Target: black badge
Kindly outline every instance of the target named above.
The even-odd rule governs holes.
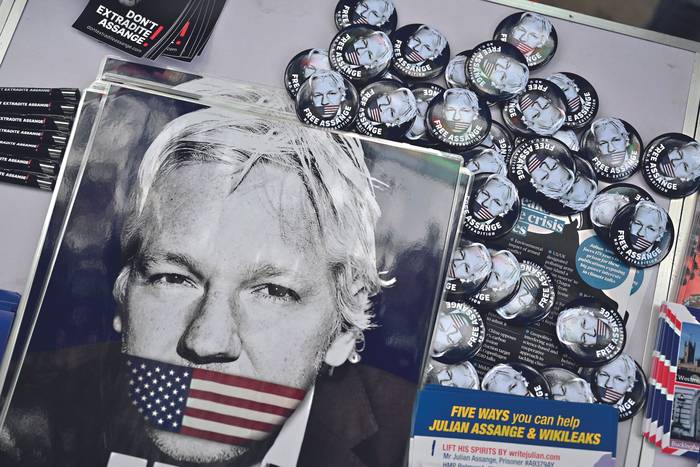
[[[565,72],[552,74],[547,79],[557,85],[563,92],[566,98],[567,106],[567,111],[566,120],[564,126],[571,129],[581,129],[586,127],[593,121],[597,114],[599,107],[599,101],[597,93],[591,84],[582,77],[573,73]]]
[[[489,370],[482,379],[481,384],[481,388],[485,391],[540,398],[547,399],[551,398],[551,393],[549,385],[543,375],[533,368],[520,362],[500,363]]]
[[[542,374],[548,382],[551,390],[552,399],[560,401],[583,403],[594,403],[596,400],[591,387],[587,380],[572,372],[563,368],[555,367],[552,367],[542,370]]]
[[[532,136],[550,136],[557,132],[563,125],[566,117],[567,107],[564,94],[553,82],[538,78],[531,78],[527,83],[525,91],[507,102],[503,108],[502,114],[505,123],[512,130],[520,134]]]
[[[520,262],[521,275],[519,287],[514,297],[508,302],[495,310],[500,317],[515,325],[529,325],[544,319],[552,310],[556,296],[554,283],[550,274],[541,266],[533,262],[525,260]]]
[[[296,55],[289,63],[285,71],[285,86],[287,91],[292,98],[295,98],[301,85],[314,73],[319,70],[331,70],[327,51],[322,49],[307,49]]]
[[[340,30],[352,25],[368,25],[376,27],[380,29],[387,34],[391,34],[395,29],[397,25],[397,15],[393,0],[340,0],[336,6],[334,16],[337,29]]]
[[[700,143],[686,135],[678,133],[666,133],[654,139],[645,150],[642,159],[643,176],[652,189],[658,193],[671,198],[681,198],[689,195],[700,189]]]
[[[393,55],[392,70],[401,77],[407,80],[427,80],[439,76],[444,70],[450,58],[450,49],[446,37],[432,26],[421,24],[412,24],[401,27],[391,35],[393,43]]]
[[[432,360],[428,362],[426,369],[425,383],[457,388],[478,390],[480,386],[479,378],[475,368],[470,362],[464,362],[453,365],[448,365]]]
[[[508,234],[513,228],[519,219],[521,208],[521,204],[517,188],[507,177],[497,174],[482,174],[476,176],[473,183],[472,193],[466,207],[464,226],[464,235],[475,240],[492,240],[500,238]]]
[[[610,228],[610,239],[612,243],[613,249],[618,256],[629,265],[639,268],[648,268],[660,263],[670,252],[674,239],[674,226],[666,210],[654,202],[640,201],[633,205],[628,205],[622,209],[614,216]]]
[[[480,310],[487,311],[492,310],[510,301],[518,290],[521,276],[521,271],[518,260],[511,252],[506,250],[495,251],[491,250],[492,270],[486,283],[482,289],[468,298],[468,302],[476,307]]]
[[[601,403],[613,405],[619,412],[619,421],[624,421],[631,418],[642,409],[646,400],[647,390],[646,376],[637,362],[626,353],[622,353],[617,358],[598,368],[581,368],[580,374],[589,381],[596,399]]]
[[[596,174],[590,163],[578,156],[574,156],[576,170],[575,171],[574,183],[570,189],[560,198],[550,203],[546,206],[553,214],[564,215],[572,215],[586,210],[593,201],[598,191],[598,183]]]
[[[525,90],[529,77],[529,71],[525,58],[519,50],[512,45],[501,41],[487,41],[475,47],[467,62],[467,76],[472,88],[489,101],[494,102],[500,102],[508,100]]]
[[[599,366],[612,360],[622,352],[626,341],[626,332],[623,320],[615,309],[609,304],[593,298],[581,298],[567,304],[558,316],[556,324],[556,334],[559,342],[565,351],[576,361],[585,366]]]
[[[641,138],[636,130],[628,123],[619,118],[596,118],[581,139],[581,155],[591,162],[600,180],[609,182],[622,181],[632,176],[639,168],[643,147]]]
[[[483,147],[493,149],[500,153],[503,157],[504,161],[508,162],[513,151],[514,147],[513,138],[508,129],[507,129],[501,124],[496,121],[492,121],[489,133],[485,139],[480,143],[479,147]]]
[[[391,41],[387,34],[371,26],[359,25],[354,25],[341,30],[333,39],[329,47],[329,60],[332,68],[354,83],[363,83],[381,78],[388,71],[392,57]]]
[[[460,154],[464,160],[465,167],[474,175],[483,174],[499,174],[507,177],[507,165],[502,155],[496,150],[489,148],[477,147],[477,148],[464,152]]]
[[[624,207],[628,205],[633,205],[642,200],[653,202],[651,195],[641,188],[627,183],[619,183],[610,185],[599,192],[594,199],[590,206],[588,211],[590,220],[593,227],[596,232],[605,242],[610,243],[610,226],[615,215]]]
[[[558,44],[557,32],[547,17],[531,12],[522,12],[510,15],[500,22],[494,34],[494,39],[507,42],[515,46],[525,56],[528,66],[532,69],[538,68],[549,62],[555,54]]]
[[[353,85],[337,72],[329,70],[323,70],[315,73],[301,86],[296,98],[296,111],[300,120],[307,124],[324,128],[345,129],[351,125],[358,113],[359,101],[357,92]]]
[[[445,297],[449,300],[462,300],[471,295],[481,290],[486,283],[491,272],[492,268],[491,256],[488,250],[484,245],[462,240],[453,253],[447,276],[445,287]]]
[[[445,69],[445,78],[448,88],[452,88],[456,87],[461,88],[465,88],[469,87],[469,82],[466,75],[466,66],[468,58],[471,54],[471,50],[466,50],[458,54],[451,59]]]
[[[552,137],[564,143],[571,151],[576,152],[580,151],[580,146],[579,142],[578,137],[574,131],[569,129],[561,129],[552,135]]]
[[[360,91],[360,106],[356,124],[356,128],[358,132],[365,135],[396,140],[400,140],[412,126],[417,115],[417,104],[412,91],[400,83],[392,80],[381,80],[367,86]]]
[[[487,137],[491,124],[491,114],[487,104],[471,90],[459,88],[454,88],[446,90],[432,100],[428,108],[426,116],[426,124],[429,136],[451,150],[463,150],[472,148],[481,143]]]
[[[427,133],[426,124],[426,118],[427,110],[431,101],[445,89],[433,83],[418,83],[408,86],[412,91],[416,101],[417,115],[411,127],[406,133],[405,137],[408,142],[422,146],[431,147],[437,144]]]
[[[478,353],[482,346],[484,341],[486,330],[483,320],[477,310],[467,304],[458,302],[444,302],[437,319],[432,344],[431,357],[438,362],[448,364],[455,364],[468,360]]]

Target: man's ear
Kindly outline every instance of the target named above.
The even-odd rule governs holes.
[[[119,312],[117,312],[117,313],[113,319],[113,328],[117,333],[121,333],[122,331],[122,321]]]
[[[324,362],[331,367],[338,367],[345,363],[355,347],[356,336],[353,333],[345,331],[340,333],[334,338],[325,354]]]

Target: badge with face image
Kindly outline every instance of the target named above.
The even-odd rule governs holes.
[[[434,140],[453,151],[473,148],[484,140],[488,134],[491,124],[491,115],[488,105],[471,90],[459,88],[451,88],[436,96],[429,105],[426,116],[426,122],[428,133]]]
[[[468,88],[469,84],[466,74],[466,66],[468,58],[471,54],[471,50],[468,50],[461,52],[452,58],[448,63],[445,70],[445,78],[448,88]]]
[[[494,34],[494,39],[507,42],[515,46],[525,57],[530,68],[535,69],[544,65],[552,59],[556,51],[558,44],[557,32],[547,17],[533,12],[522,12],[513,14],[507,17],[498,25]]]
[[[622,208],[628,205],[634,205],[640,201],[654,201],[651,195],[641,188],[631,184],[623,183],[617,183],[604,188],[597,194],[590,206],[589,211],[589,216],[594,229],[599,237],[610,244],[610,227],[615,216]]]
[[[483,147],[493,149],[500,153],[507,164],[509,160],[514,148],[513,138],[508,129],[496,121],[492,121],[489,133],[484,140],[480,143],[479,147]]]
[[[547,399],[551,398],[551,393],[549,385],[543,375],[533,368],[528,365],[518,362],[497,364],[486,373],[481,382],[481,389],[485,391],[530,397]]]
[[[393,55],[392,70],[399,76],[406,80],[426,80],[434,78],[442,74],[450,59],[450,48],[446,37],[434,27],[423,24],[410,24],[400,28],[393,33],[391,37],[393,44]]]
[[[449,300],[455,301],[462,300],[471,295],[481,290],[486,283],[492,269],[491,255],[487,248],[482,244],[462,240],[454,252],[448,269],[447,278],[445,286],[445,297]]]
[[[510,129],[520,134],[531,136],[550,136],[557,132],[563,126],[566,116],[567,106],[563,92],[552,82],[537,78],[532,78],[528,81],[525,92],[507,102],[502,111],[504,121]]]
[[[547,79],[559,87],[563,92],[566,98],[567,106],[567,112],[564,127],[571,129],[582,129],[586,127],[593,121],[597,114],[599,107],[599,101],[597,93],[591,84],[585,79],[577,74],[566,72],[551,74]]]
[[[513,183],[503,175],[495,174],[482,174],[475,177],[470,198],[467,204],[464,223],[464,235],[475,240],[492,240],[500,238],[508,234],[517,222],[520,216],[521,204],[517,189]]]
[[[622,353],[615,359],[598,368],[582,368],[580,372],[583,377],[589,381],[598,402],[613,405],[619,412],[619,421],[624,421],[631,418],[642,409],[646,401],[647,389],[646,376],[637,362],[628,354]]]
[[[334,17],[337,29],[340,30],[352,25],[368,25],[376,27],[380,29],[387,34],[391,34],[395,29],[397,25],[397,14],[393,0],[340,0],[336,5]]]
[[[483,311],[489,311],[499,307],[510,301],[518,290],[521,277],[521,271],[518,260],[510,251],[504,250],[497,251],[491,250],[492,270],[486,283],[480,290],[468,298],[468,303]]]
[[[700,186],[700,143],[686,135],[678,133],[666,133],[654,139],[645,150],[642,159],[643,176],[652,189],[658,193],[671,198],[682,198],[696,192]]]
[[[418,83],[409,86],[414,96],[416,103],[417,115],[411,127],[406,133],[405,138],[409,143],[427,147],[433,147],[438,144],[427,134],[426,121],[427,110],[431,101],[445,89],[440,86],[432,83]]]
[[[435,384],[450,387],[478,390],[480,386],[479,378],[475,368],[469,361],[454,365],[448,365],[432,360],[427,365],[425,380],[425,384]]]
[[[490,102],[501,102],[511,99],[525,90],[529,77],[529,69],[522,53],[514,46],[506,42],[498,41],[487,41],[476,46],[472,51],[471,55],[467,61],[467,77],[470,83],[470,87]]]
[[[552,137],[564,143],[571,151],[576,152],[580,151],[580,146],[577,134],[573,130],[565,129],[561,129],[552,135]]]
[[[628,123],[620,119],[607,117],[596,119],[582,137],[580,154],[591,163],[599,179],[608,182],[622,181],[632,176],[639,168],[643,147],[641,138],[636,130]]]
[[[630,265],[641,269],[651,267],[661,262],[668,254],[672,247],[675,233],[673,224],[666,210],[654,202],[640,201],[634,205],[628,205],[623,208],[614,216],[610,228],[610,239],[614,250],[618,257]]]
[[[364,25],[354,25],[341,30],[333,39],[329,47],[329,60],[332,68],[354,83],[363,83],[381,78],[389,69],[392,57],[391,41],[387,34],[373,27]]]
[[[301,121],[309,125],[333,129],[346,129],[352,124],[358,114],[359,100],[358,95],[354,86],[340,74],[334,71],[322,70],[313,74],[300,88],[296,98],[296,112]]]
[[[436,322],[432,345],[431,356],[436,361],[446,364],[454,364],[463,362],[471,358],[478,353],[482,346],[484,341],[486,330],[483,320],[477,310],[470,306],[460,302],[443,302],[441,309]]]
[[[515,325],[522,326],[528,325],[542,320],[549,314],[553,307],[556,296],[554,283],[549,273],[541,266],[528,260],[520,261],[521,274],[519,288],[513,298],[504,305],[495,310],[500,317]]]
[[[574,360],[583,366],[596,366],[604,364],[612,360],[621,353],[626,341],[626,332],[624,323],[618,312],[609,304],[593,298],[583,298],[569,302],[559,314],[556,323],[556,335],[561,346]]]
[[[307,49],[296,55],[289,63],[285,71],[285,86],[287,91],[292,98],[295,98],[301,85],[312,75],[317,71],[322,70],[330,70],[331,68],[327,51],[323,49]]]
[[[507,167],[502,155],[498,151],[488,148],[478,147],[460,154],[464,160],[464,165],[473,175],[486,174],[499,174],[507,177]]]
[[[585,211],[593,201],[598,191],[597,176],[590,163],[578,156],[574,156],[575,166],[576,166],[574,183],[570,189],[560,198],[548,204],[544,207],[554,214],[563,215],[571,215],[576,213]]]
[[[382,80],[368,85],[360,91],[360,105],[356,125],[357,132],[365,135],[396,140],[400,140],[412,126],[417,115],[417,104],[412,91],[399,82],[388,80]]]
[[[555,367],[551,367],[542,370],[542,374],[549,384],[551,391],[552,399],[562,401],[580,403],[595,403],[596,399],[587,380],[572,372],[563,368]]]

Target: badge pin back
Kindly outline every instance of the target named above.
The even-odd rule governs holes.
[[[476,390],[480,389],[480,382],[477,371],[471,363],[467,361],[452,365],[443,364],[432,359],[427,365],[425,380],[425,384],[435,384],[443,386]]]
[[[525,326],[533,324],[546,318],[552,310],[556,297],[556,290],[553,279],[547,270],[532,261],[525,260],[520,262],[521,276],[518,290],[511,300],[495,310],[500,317],[517,326]]]
[[[337,33],[331,42],[328,50],[331,67],[353,83],[360,85],[382,78],[388,71],[392,61],[392,44],[388,35],[377,28],[367,25],[351,25]]]
[[[299,119],[306,124],[323,128],[334,129],[346,129],[351,126],[357,116],[359,105],[359,98],[355,87],[339,73],[331,70],[322,70],[313,74],[300,88],[296,98],[296,112]]]
[[[647,387],[646,376],[638,363],[629,354],[624,353],[602,366],[595,368],[581,368],[580,374],[589,382],[594,395],[599,403],[612,405],[618,410],[620,422],[630,419],[644,407],[647,395]]]
[[[540,398],[547,399],[551,399],[551,390],[549,384],[542,374],[532,367],[520,362],[510,362],[508,363],[500,363],[491,368],[483,377],[481,383],[481,388],[485,391]]]
[[[611,244],[610,231],[610,227],[615,214],[628,205],[633,205],[642,200],[653,202],[653,197],[643,189],[637,186],[626,183],[615,183],[604,188],[598,193],[589,207],[588,212],[589,218],[594,229],[599,237],[606,243]]]
[[[582,135],[580,155],[591,163],[600,180],[612,183],[625,180],[633,175],[640,167],[643,145],[641,138],[636,130],[628,123],[621,119],[605,117],[595,119],[588,130]]]
[[[472,192],[466,207],[463,235],[477,241],[495,240],[505,236],[510,232],[518,221],[521,209],[521,203],[517,188],[507,177],[497,174],[480,174],[475,177],[472,187]]]
[[[409,85],[416,101],[417,111],[417,115],[410,129],[406,132],[405,137],[406,142],[425,147],[435,147],[438,143],[427,134],[426,119],[427,110],[431,101],[445,89],[437,84],[429,83],[417,83]]]
[[[432,100],[427,110],[426,117],[426,125],[429,136],[449,151],[468,150],[478,145],[488,136],[492,122],[489,108],[485,101],[470,89],[452,88],[446,90]]]
[[[486,283],[480,290],[469,297],[467,302],[481,311],[491,311],[503,305],[511,300],[517,293],[520,285],[521,277],[521,271],[518,260],[509,250],[501,250],[499,251],[491,250],[492,270]]]
[[[391,80],[381,80],[368,85],[361,90],[359,96],[359,110],[356,122],[356,130],[361,134],[398,141],[402,139],[413,125],[417,115],[417,103],[413,93],[409,88],[398,82]]]
[[[446,37],[438,30],[432,26],[424,24],[410,24],[397,29],[391,36],[393,47],[392,71],[402,78],[407,81],[421,81],[433,79],[442,74],[450,59],[450,48]]]
[[[700,187],[700,143],[686,135],[678,133],[667,133],[657,137],[649,143],[642,157],[642,173],[649,186],[657,193],[673,199],[683,198],[696,192]]]
[[[449,301],[462,301],[482,289],[486,283],[492,270],[492,266],[491,255],[488,249],[482,244],[465,240],[461,240],[458,246],[453,253],[447,274],[447,279],[445,285],[445,298]]]
[[[515,46],[525,56],[529,68],[533,70],[541,67],[548,63],[555,55],[558,45],[558,39],[556,30],[549,19],[545,16],[531,12],[521,12],[510,15],[501,21],[494,32],[494,39],[507,42]]]
[[[540,371],[547,381],[551,389],[552,399],[560,401],[583,403],[595,403],[596,400],[589,382],[581,376],[564,368],[558,367],[549,367]]]
[[[396,29],[397,23],[397,12],[393,0],[385,0],[381,2],[368,2],[360,0],[340,0],[337,4],[335,8],[334,18],[337,29],[340,30],[352,25],[370,25],[378,28],[389,35]]]
[[[568,72],[560,72],[548,76],[547,80],[551,81],[561,89],[565,95],[567,104],[567,112],[564,127],[569,129],[578,130],[586,128],[596,118],[599,108],[599,99],[596,91],[592,84],[582,77],[576,74]]]
[[[565,95],[557,85],[550,81],[538,78],[532,78],[528,80],[524,92],[513,98],[504,105],[502,113],[505,124],[516,133],[528,136],[551,136],[561,129],[566,119],[567,107]]]
[[[307,49],[299,53],[292,58],[286,68],[285,73],[285,87],[289,95],[293,98],[295,98],[301,85],[314,73],[319,70],[330,70],[331,68],[327,50],[315,48],[313,49]]]
[[[529,70],[524,55],[514,46],[504,41],[488,41],[475,46],[467,62],[467,77],[470,83],[470,87],[489,102],[503,102],[511,99],[525,90],[529,77]]]
[[[486,329],[483,319],[475,308],[463,302],[443,302],[436,323],[431,352],[431,358],[443,364],[458,364],[473,358],[480,350],[484,342]]]

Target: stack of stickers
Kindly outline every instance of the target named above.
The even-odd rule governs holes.
[[[5,87],[0,89],[0,181],[46,190],[53,190],[67,144],[74,117],[80,96],[79,90],[71,88],[35,88]]]
[[[18,308],[21,296],[15,292],[4,290],[0,290],[0,360],[7,346],[11,329],[17,309]]]

